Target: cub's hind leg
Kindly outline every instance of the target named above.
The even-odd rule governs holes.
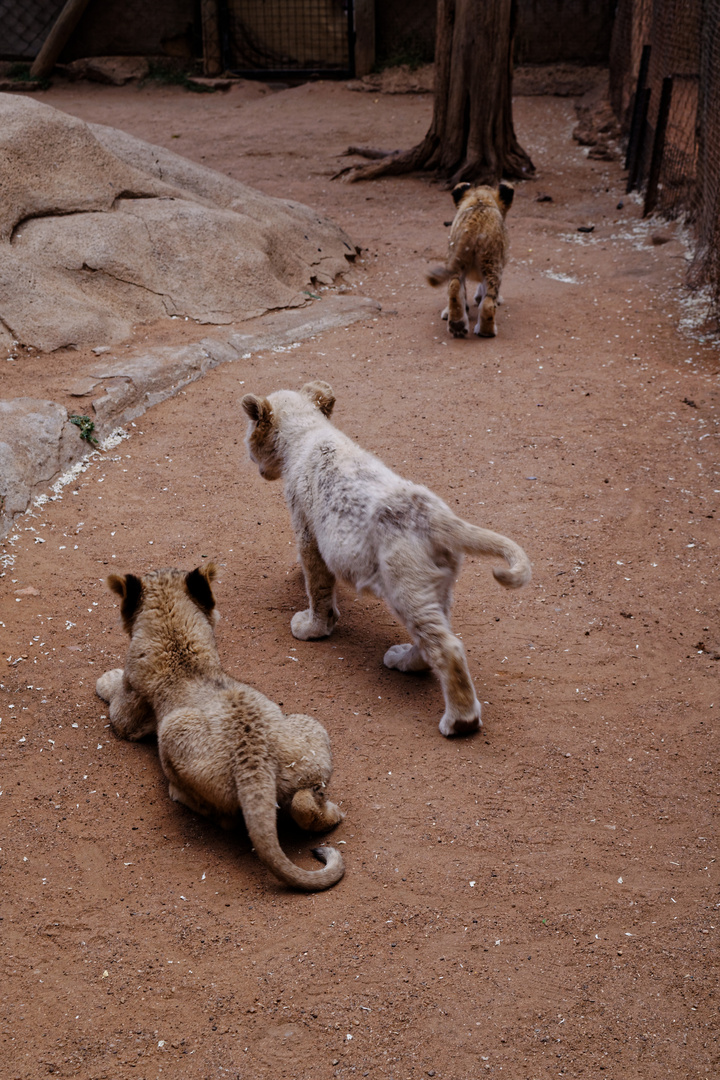
[[[432,589],[434,598],[439,604],[449,624],[453,585],[460,568],[460,558],[451,558],[447,566],[439,567],[435,564],[431,564],[431,572],[432,580],[428,582],[428,588]],[[419,645],[410,643],[392,646],[386,651],[383,662],[387,667],[406,672],[418,672],[430,670],[431,666]]]
[[[481,728],[481,706],[476,696],[462,643],[452,632],[445,613],[438,608],[434,611],[427,610],[417,617],[414,626],[410,627],[411,631],[417,638],[421,649],[441,683],[445,702],[445,710],[439,725],[440,732],[446,736],[470,733]]]
[[[345,816],[344,812],[335,804],[328,799],[324,791],[318,787],[313,788],[302,788],[295,793],[291,801],[290,810],[291,816],[300,827],[308,831],[326,831],[338,824]]]
[[[487,287],[485,281],[481,280],[478,286],[474,295],[474,299],[475,303],[479,306],[481,305],[484,299],[487,292]]]
[[[409,553],[399,552],[386,572],[386,599],[399,619],[405,624],[414,640],[414,647],[427,662],[440,680],[445,701],[445,711],[440,723],[440,732],[447,736],[472,732],[481,728],[481,709],[469,672],[463,645],[450,629],[449,614],[452,588],[460,562],[453,560],[447,567],[439,567],[428,558],[421,563]],[[410,561],[414,563],[411,574],[406,571]],[[422,582],[419,586],[411,583]]]
[[[170,782],[168,786],[168,793],[171,800],[185,806],[193,812],[209,819],[221,828],[227,831],[235,829],[238,824],[238,815],[229,815],[220,813],[208,804],[197,799],[187,789],[181,788]]]
[[[394,645],[387,650],[383,658],[384,666],[406,672],[416,672],[429,670],[430,665],[422,653],[421,649],[416,644],[409,643]]]
[[[495,322],[497,306],[499,302],[500,275],[493,271],[488,271],[478,287],[475,298],[479,305],[478,310],[478,320],[473,332],[478,336],[491,337],[497,336],[496,322]]]
[[[332,758],[329,738],[326,730],[317,720],[303,714],[293,714],[277,718],[270,733],[274,756],[278,762],[277,779],[277,800],[280,807],[290,815],[300,827],[313,831],[323,831],[332,827],[344,818],[344,813],[326,797],[325,789],[332,775]]]
[[[481,306],[487,292],[487,287],[484,280],[482,280],[477,287],[474,297],[475,305]],[[496,303],[498,307],[504,303],[503,297],[498,293]]]
[[[226,830],[237,825],[238,811],[238,800],[232,769],[226,761],[222,749],[209,735],[209,730],[201,713],[192,708],[181,708],[164,717],[158,733],[158,748],[161,766],[168,782],[168,793],[172,800],[213,821]]]
[[[335,585],[335,578],[325,563],[317,546],[316,540],[309,528],[305,527],[300,534],[298,545],[310,607],[303,611],[295,613],[291,621],[291,631],[293,636],[301,640],[310,640],[326,637],[331,633],[339,617],[334,595]]]
[[[455,337],[465,337],[469,330],[469,324],[465,286],[465,276],[457,274],[450,278],[448,289],[448,297],[447,316],[450,333]]]

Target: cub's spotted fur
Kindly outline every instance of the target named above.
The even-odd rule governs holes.
[[[254,688],[238,682],[223,672],[214,640],[215,603],[211,587],[216,569],[210,564],[186,573],[172,569],[156,571],[142,577],[110,575],[108,585],[122,599],[121,615],[130,640],[125,668],[108,671],[97,680],[96,693],[109,704],[110,725],[119,737],[135,740],[156,731],[161,765],[168,780],[170,797],[230,828],[243,816],[251,840],[260,858],[286,884],[302,890],[319,890],[331,886],[344,875],[343,859],[336,849],[324,845],[313,852],[326,865],[317,872],[299,868],[286,857],[277,840],[277,808],[287,811],[303,829],[327,831],[345,816],[323,793],[333,771],[328,735],[318,720],[302,715],[284,716],[279,707]]]
[[[335,578],[342,577],[360,590],[369,589],[380,597],[411,633],[412,643],[392,646],[384,656],[385,665],[405,672],[432,668],[442,683],[446,708],[439,727],[444,736],[475,730],[481,725],[480,708],[468,670],[464,648],[449,626],[452,591],[464,553],[500,555],[510,565],[492,569],[497,581],[509,588],[521,587],[531,579],[530,562],[521,548],[509,538],[465,522],[454,514],[442,500],[426,488],[401,478],[329,423],[335,400],[329,384],[319,381],[306,384],[299,393],[282,389],[265,398],[246,394],[241,403],[251,422],[247,438],[250,455],[265,480],[283,479],[287,501],[298,542],[310,607],[292,616],[291,629],[295,638],[310,639],[329,636],[339,616],[335,600]]]
[[[454,337],[464,337],[468,334],[469,324],[465,284],[467,276],[479,281],[474,300],[478,305],[478,319],[474,331],[476,335],[491,337],[497,335],[495,318],[502,275],[506,260],[508,240],[505,218],[514,198],[514,187],[502,182],[497,190],[486,186],[472,187],[467,183],[461,183],[454,188],[452,193],[457,209],[451,228],[446,265],[433,268],[427,275],[428,282],[434,287],[448,281],[448,304],[442,313],[442,318],[447,319],[450,332]]]

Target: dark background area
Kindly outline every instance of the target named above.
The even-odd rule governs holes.
[[[61,59],[67,62],[83,57],[107,55],[128,55],[200,57],[202,52],[200,5],[196,0],[91,0]],[[607,62],[615,5],[612,0],[518,0],[518,28],[516,42],[516,63],[574,62],[593,64]],[[433,59],[436,0],[388,0],[375,5],[377,63],[427,62]],[[0,56],[6,59],[33,60],[63,5],[63,0],[0,0]]]

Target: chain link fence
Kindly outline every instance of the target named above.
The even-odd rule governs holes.
[[[242,74],[258,73],[283,75],[297,73],[348,75],[353,72],[353,14],[351,0],[223,0],[218,6],[225,65],[228,70]]]
[[[715,318],[720,315],[720,0],[619,0],[610,55],[610,102],[628,138],[628,190],[635,188],[645,193],[645,214],[655,211],[668,218],[682,219],[693,226],[696,236],[696,253],[689,271],[689,284],[710,287]]]
[[[223,70],[257,74],[289,73],[349,75],[353,69],[353,0],[152,0],[106,0],[89,4],[59,59],[66,63],[81,57],[137,55],[173,59],[190,63],[203,59],[207,74],[218,74]],[[0,60],[29,63],[34,60],[64,5],[64,0],[0,0]]]
[[[59,61],[66,63],[79,58],[103,56],[140,56],[167,57],[190,61],[202,57],[200,0],[101,0],[88,4],[61,55]],[[32,63],[63,8],[66,0],[0,0],[0,60]]]
[[[65,0],[25,0],[21,4],[16,0],[0,0],[0,60],[33,61],[64,5]]]

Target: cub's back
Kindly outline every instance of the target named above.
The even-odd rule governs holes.
[[[493,256],[504,260],[507,235],[505,221],[493,195],[472,191],[464,198],[453,221],[450,237],[450,250],[462,259],[478,256]]]
[[[424,533],[427,525],[420,526],[418,511],[422,506],[426,518],[430,505],[439,501],[433,493],[399,476],[371,453],[361,448],[337,429],[333,429],[331,438],[325,430],[305,458],[307,472],[302,501],[304,515],[312,525],[319,549],[328,567],[336,574],[354,583],[358,588],[369,587],[377,571],[381,551],[388,542],[395,539],[399,531]]]

